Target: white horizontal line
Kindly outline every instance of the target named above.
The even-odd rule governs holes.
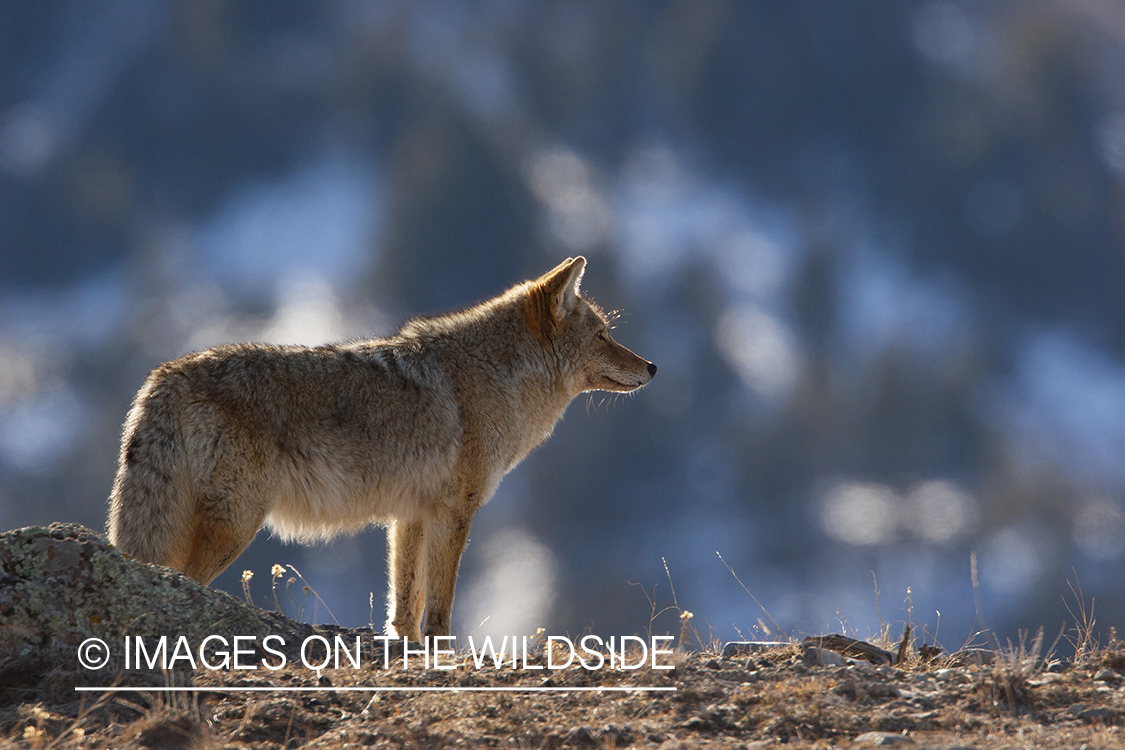
[[[280,686],[276,687],[251,686],[245,687],[218,686],[214,687],[184,687],[180,686],[168,687],[87,687],[77,686],[73,689],[77,692],[673,692],[678,691],[676,687],[523,687],[516,686],[502,687],[428,687],[406,686],[287,687]]]

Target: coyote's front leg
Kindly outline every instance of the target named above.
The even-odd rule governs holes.
[[[470,510],[462,508],[443,513],[430,520],[424,542],[426,565],[426,615],[423,636],[446,636],[451,634],[451,614],[460,559],[466,544],[474,508]]]
[[[388,528],[388,606],[385,634],[397,638],[407,637],[414,641],[420,641],[420,624],[425,594],[424,582],[425,574],[425,559],[423,554],[424,528],[422,522],[410,522],[394,521]]]

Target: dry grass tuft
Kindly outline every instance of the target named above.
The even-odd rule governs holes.
[[[1021,633],[1018,647],[1009,642],[1006,648],[999,650],[991,666],[979,671],[976,687],[983,706],[990,706],[997,709],[1004,705],[1010,710],[1029,705],[1032,700],[1032,686],[1030,681],[1044,670],[1049,659],[1041,656],[1044,640],[1044,632],[1041,627],[1029,646],[1026,641],[1026,633]]]

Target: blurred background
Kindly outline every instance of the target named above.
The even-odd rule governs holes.
[[[1125,589],[1125,7],[1111,0],[1056,2],[481,2],[76,2],[0,3],[0,529],[68,520],[103,528],[123,419],[148,370],[183,353],[235,340],[310,344],[391,333],[408,317],[468,306],[579,253],[590,259],[583,288],[608,309],[624,310],[615,337],[661,368],[656,380],[633,398],[576,400],[551,440],[514,471],[475,520],[457,591],[456,633],[643,633],[656,610],[677,601],[705,638],[764,635],[758,620],[796,636],[846,629],[861,636],[909,618],[951,649],[987,624],[1003,639],[1043,625],[1052,637],[1077,611],[1076,587],[1103,627],[1123,625]],[[344,625],[383,622],[385,534],[379,528],[317,547],[283,546],[264,532],[216,584],[241,596],[240,571],[252,569],[255,600],[271,607],[270,565],[295,564]],[[679,633],[676,611],[658,616],[653,631]]]

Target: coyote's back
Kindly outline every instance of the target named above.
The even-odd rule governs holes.
[[[418,638],[424,607],[426,634],[447,635],[458,564],[473,513],[491,496],[503,475],[548,436],[572,397],[585,390],[629,391],[648,383],[657,368],[611,340],[605,315],[578,293],[585,260],[579,257],[474,308],[442,317],[412,321],[395,337],[313,348],[254,345],[223,346],[173,360],[155,369],[137,394],[125,424],[118,471],[111,497],[108,527],[111,540],[130,556],[179,569],[209,583],[244,550],[264,523],[286,539],[311,540],[381,522],[390,528],[387,632]]]

